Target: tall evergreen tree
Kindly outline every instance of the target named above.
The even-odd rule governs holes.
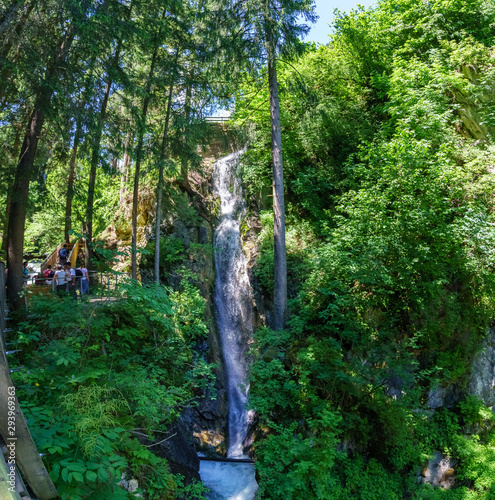
[[[95,62],[95,58],[93,58],[89,65],[84,91],[78,107],[76,119],[76,127],[74,135],[69,166],[67,188],[64,233],[64,241],[69,243],[69,232],[72,227],[72,205],[74,193],[75,167],[79,144],[83,135],[83,121],[85,108],[88,99],[93,77],[93,67]]]
[[[133,279],[137,279],[137,213],[138,207],[139,185],[140,170],[142,158],[144,136],[146,127],[146,121],[149,103],[151,98],[152,81],[155,69],[157,55],[159,46],[157,44],[154,50],[146,83],[145,92],[140,120],[138,127],[138,140],[136,150],[136,156],[134,178],[132,216],[131,267],[131,274]]]
[[[287,274],[285,232],[285,213],[282,142],[277,73],[277,55],[287,56],[296,51],[302,45],[299,37],[309,31],[309,26],[300,23],[301,18],[312,22],[317,19],[313,0],[249,0],[241,4],[236,2],[230,5],[232,19],[236,19],[243,28],[231,32],[232,46],[238,49],[237,58],[245,51],[245,63],[252,64],[249,58],[266,58],[267,63],[270,104],[272,147],[273,185],[274,239],[274,307],[272,319],[272,325],[275,330],[283,329],[287,316]],[[237,27],[235,23],[229,29]],[[244,50],[250,46],[250,50]]]
[[[9,270],[7,283],[8,295],[12,309],[19,309],[24,302],[20,296],[23,281],[22,270],[25,225],[29,186],[33,174],[35,157],[39,139],[55,88],[58,76],[62,69],[72,44],[76,35],[86,21],[90,2],[88,0],[72,11],[73,18],[57,48],[56,53],[46,70],[45,76],[38,90],[32,112],[27,125],[16,171],[9,216],[7,262]]]
[[[128,7],[124,7],[124,12],[120,11],[117,15],[123,16],[118,20],[116,33],[111,33],[111,38],[116,37],[117,43],[113,55],[109,57],[106,69],[106,75],[105,86],[95,124],[93,129],[90,133],[92,139],[90,171],[88,186],[88,190],[84,228],[85,253],[85,265],[87,269],[93,269],[93,252],[91,243],[93,238],[93,218],[94,202],[97,170],[100,160],[100,151],[103,132],[111,90],[115,78],[120,72],[120,61],[123,48],[124,39],[129,36],[127,23],[132,15],[133,9],[133,2],[131,1]]]
[[[163,135],[161,145],[160,154],[158,162],[159,173],[158,177],[157,192],[155,231],[155,259],[154,263],[155,281],[160,284],[160,276],[159,272],[160,256],[161,219],[162,199],[162,195],[164,180],[164,171],[168,142],[170,116],[172,104],[173,87],[173,83],[171,83],[169,89]]]

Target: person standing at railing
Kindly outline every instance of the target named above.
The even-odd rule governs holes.
[[[76,276],[80,281],[80,287],[81,295],[84,295],[85,293],[89,294],[89,275],[87,269],[83,267],[83,266],[80,262],[76,271]]]
[[[66,277],[61,265],[57,265],[57,270],[54,275],[54,281],[56,285],[56,289],[58,295],[66,291],[67,284],[66,283]]]
[[[23,264],[23,276],[24,284],[26,284],[29,278],[29,272],[27,266],[28,268],[28,261],[24,261]]]
[[[51,265],[49,264],[48,263],[47,268],[43,272],[43,276],[45,277],[47,286],[48,285],[50,285],[52,281],[50,280],[53,278],[54,274],[54,272]]]

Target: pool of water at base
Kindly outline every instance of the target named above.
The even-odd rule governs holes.
[[[206,497],[209,500],[253,500],[258,487],[255,477],[255,473],[254,464],[250,463],[220,462],[222,461],[206,461],[200,460],[200,476],[205,486],[210,490]]]

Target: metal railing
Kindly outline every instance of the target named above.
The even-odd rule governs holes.
[[[58,278],[52,277],[46,278],[40,274],[31,276],[23,281],[26,289],[26,298],[36,292],[45,293],[73,294],[76,296],[89,296],[90,298],[110,301],[122,297],[121,286],[130,282],[131,273],[110,272],[88,271],[89,281],[83,276],[68,277],[66,276]]]

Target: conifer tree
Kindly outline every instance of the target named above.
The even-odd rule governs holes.
[[[73,20],[67,28],[52,60],[48,65],[43,79],[38,89],[32,112],[27,124],[18,162],[12,192],[12,199],[9,216],[7,264],[9,270],[7,283],[8,295],[12,309],[18,309],[22,307],[23,301],[20,295],[22,288],[22,269],[25,223],[29,188],[29,184],[33,174],[34,162],[39,139],[55,88],[58,75],[62,69],[75,37],[85,22],[88,22],[87,13],[91,2],[87,1],[72,11]],[[69,4],[69,8],[74,6],[73,4]]]
[[[66,206],[65,213],[64,241],[68,243],[69,241],[69,232],[72,226],[72,204],[74,193],[75,167],[79,144],[83,135],[83,124],[84,110],[88,99],[93,77],[93,67],[95,63],[95,58],[93,58],[89,65],[84,91],[78,107],[76,121],[76,127],[74,135],[69,167],[67,186]]]
[[[85,266],[88,270],[93,268],[93,252],[91,243],[93,238],[93,214],[95,190],[97,171],[100,159],[100,150],[104,126],[107,112],[107,108],[113,83],[115,78],[120,72],[120,61],[125,37],[130,35],[125,30],[133,28],[128,28],[127,23],[131,16],[133,11],[133,2],[131,1],[129,5],[125,7],[123,12],[119,11],[123,22],[119,22],[117,32],[111,35],[116,38],[117,43],[113,53],[108,60],[106,72],[105,88],[100,102],[100,106],[94,128],[90,133],[92,145],[91,154],[90,173],[89,177],[84,230],[85,252]]]
[[[241,4],[236,2],[230,5],[231,18],[243,27],[232,32],[237,23],[230,26],[231,36],[228,42],[241,53],[233,54],[239,58],[244,52],[244,64],[251,66],[253,56],[258,60],[266,59],[267,63],[270,105],[272,148],[273,184],[274,238],[274,307],[272,319],[272,325],[275,330],[283,329],[287,316],[287,274],[285,232],[285,213],[282,142],[277,73],[277,55],[285,56],[295,52],[302,45],[299,37],[309,31],[309,26],[299,24],[301,18],[312,22],[316,20],[313,0],[249,0]]]
[[[160,256],[161,217],[162,201],[162,195],[164,180],[164,169],[168,144],[168,137],[173,90],[173,83],[171,83],[169,89],[167,103],[166,114],[164,126],[164,130],[161,144],[160,155],[158,162],[159,173],[158,177],[156,211],[155,234],[155,259],[154,263],[155,281],[160,284],[160,276],[159,272]]]

